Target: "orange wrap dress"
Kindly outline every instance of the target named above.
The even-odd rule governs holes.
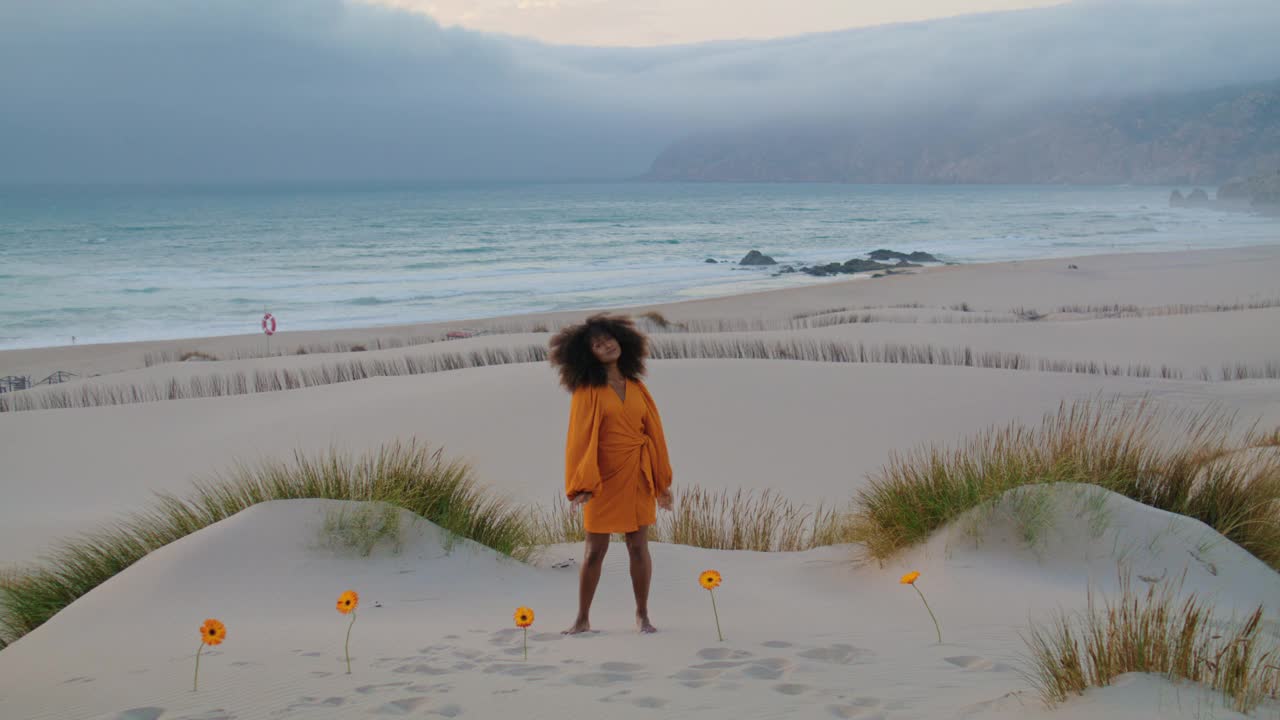
[[[566,449],[565,478],[566,495],[571,499],[580,492],[590,492],[592,497],[583,507],[585,531],[595,533],[629,533],[656,522],[656,498],[669,490],[672,480],[672,471],[658,410],[645,385],[641,381],[628,379],[624,400],[609,385],[580,387],[572,395]]]

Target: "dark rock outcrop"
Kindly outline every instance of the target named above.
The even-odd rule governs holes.
[[[900,261],[923,262],[929,262],[936,263],[940,262],[936,257],[929,253],[921,251],[914,251],[909,254],[891,250],[883,249],[879,249],[871,252],[868,256],[871,260],[878,261],[896,260]]]
[[[771,257],[763,254],[757,250],[752,250],[740,260],[739,264],[747,266],[764,266],[777,264],[775,260]]]
[[[1186,207],[1186,200],[1182,193],[1178,189],[1174,189],[1170,194],[1169,205],[1172,208]]]
[[[711,264],[716,264],[719,262],[713,258],[707,258],[704,262],[704,263]]]
[[[1186,207],[1205,207],[1209,206],[1210,202],[1209,196],[1205,190],[1201,188],[1196,188],[1188,194],[1186,201]]]

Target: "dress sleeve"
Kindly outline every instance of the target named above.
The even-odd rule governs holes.
[[[600,410],[596,392],[590,387],[576,389],[572,394],[565,455],[565,484],[566,496],[571,499],[581,492],[599,493],[601,483],[598,461],[598,443],[600,420]]]
[[[671,466],[662,423],[656,404],[645,385],[638,382],[637,384],[641,389],[647,408],[644,424],[644,432],[653,440],[654,454],[651,459],[654,476],[654,489],[659,496],[669,491],[673,478],[673,472]]]

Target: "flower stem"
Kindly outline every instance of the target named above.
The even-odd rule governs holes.
[[[528,630],[526,626],[524,629],[523,627],[524,635],[524,641],[523,645],[524,653],[524,660],[527,661],[527,634]]]
[[[349,641],[352,628],[356,619],[356,614],[353,610],[351,622],[349,625],[344,646],[344,650],[346,657],[347,670],[345,674],[351,674],[350,658],[349,653]]]
[[[916,589],[917,592],[920,596],[935,625],[935,629],[937,634],[938,643],[941,644],[941,639],[940,628],[934,615],[923,594],[913,582],[912,587]]]
[[[716,607],[713,590],[709,589],[711,597],[717,630],[718,637],[720,642],[724,641],[723,634],[722,636],[720,625],[718,618],[718,611]]]
[[[195,672],[193,680],[193,692],[198,691],[198,675],[200,658],[204,645],[203,639],[197,651],[195,666]]]

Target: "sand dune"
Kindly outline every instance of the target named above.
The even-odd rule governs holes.
[[[663,632],[648,638],[634,634],[624,553],[615,552],[608,563],[595,615],[596,635],[567,639],[555,632],[571,620],[575,570],[549,567],[559,555],[577,555],[577,547],[554,547],[542,567],[521,566],[464,540],[447,547],[440,529],[405,514],[398,549],[386,542],[367,558],[328,539],[325,519],[354,505],[329,501],[287,501],[262,504],[156,552],[85,597],[0,655],[0,711],[6,718],[267,717],[347,718],[367,715],[552,717],[584,704],[609,717],[928,717],[1057,717],[1019,686],[1019,630],[1048,607],[1082,608],[1084,577],[1112,583],[1118,547],[1137,573],[1188,573],[1188,585],[1242,606],[1280,599],[1280,578],[1221,537],[1203,562],[1185,554],[1214,533],[1200,524],[1112,496],[1094,504],[1108,514],[1108,526],[1095,537],[1076,533],[1048,559],[1009,539],[1016,530],[1000,517],[985,522],[985,538],[941,536],[888,568],[854,565],[850,546],[799,553],[762,554],[657,546],[653,609]],[[1108,717],[1201,717],[1210,702],[1214,717],[1235,717],[1210,695],[1138,677],[1122,692],[1097,693],[1071,709],[1105,711]],[[203,657],[199,694],[190,687],[196,628],[207,615],[227,623],[228,641]],[[357,588],[362,598],[352,638],[353,675],[345,676],[342,646],[346,623],[332,604],[344,589]],[[896,583],[902,568],[917,568],[943,628],[943,645],[911,590]],[[709,599],[696,583],[697,573],[712,566],[726,577],[716,596],[727,641],[717,642]],[[519,604],[537,612],[527,663],[521,659],[521,637],[509,618]],[[1076,488],[1050,490],[1066,519],[1073,517]]]

